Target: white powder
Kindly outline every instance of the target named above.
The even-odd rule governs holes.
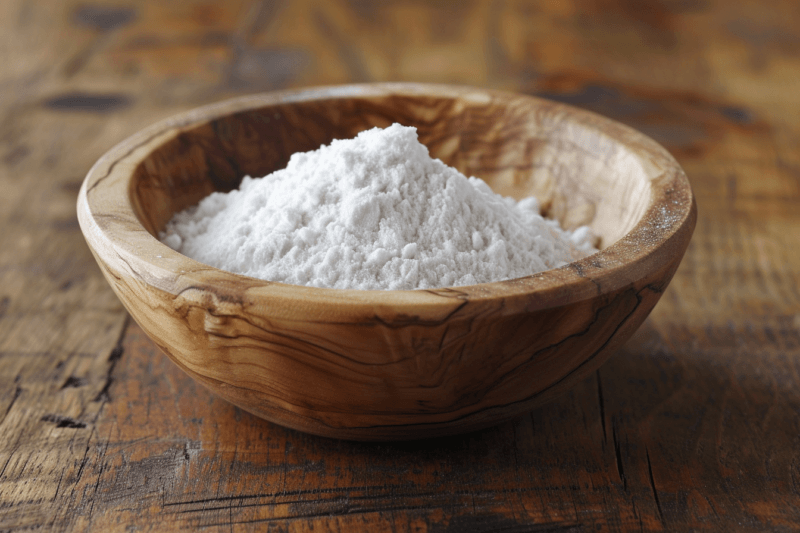
[[[388,128],[365,131],[352,140],[337,140],[312,152],[293,154],[286,168],[259,179],[245,177],[238,191],[211,194],[196,206],[175,215],[160,237],[171,248],[208,265],[257,278],[291,284],[344,289],[419,289],[468,285],[521,277],[559,266],[595,252],[588,227],[569,232],[539,215],[539,203],[532,197],[517,201],[493,193],[485,182],[473,177],[468,178],[439,160],[430,158],[427,148],[417,141],[416,129],[395,124]]]

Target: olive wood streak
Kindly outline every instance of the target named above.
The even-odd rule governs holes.
[[[507,420],[560,393],[597,368],[646,318],[674,274],[693,232],[697,211],[687,178],[675,160],[657,143],[628,127],[586,111],[532,97],[471,88],[420,84],[371,84],[281,92],[236,99],[192,111],[150,127],[114,147],[97,162],[86,177],[77,203],[81,228],[107,280],[136,321],[178,366],[221,396],[252,413],[285,426],[325,436],[362,440],[412,439],[474,430]],[[518,279],[466,287],[413,291],[368,291],[321,289],[267,282],[215,269],[174,252],[154,237],[174,213],[192,205],[212,191],[235,189],[243,175],[261,176],[284,166],[292,153],[313,149],[336,138],[351,138],[364,129],[394,122],[415,126],[432,155],[468,174],[481,177],[497,192],[519,198],[533,193],[543,201],[545,212],[569,228],[586,223],[600,236],[601,252],[560,268]]]

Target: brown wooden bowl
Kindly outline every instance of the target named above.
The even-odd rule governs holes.
[[[591,113],[533,97],[471,88],[416,84],[374,84],[280,92],[235,99],[189,112],[144,130],[111,149],[91,168],[80,192],[77,211],[84,235],[109,283],[136,321],[179,367],[225,399],[265,419],[309,433],[356,440],[414,439],[468,431],[503,422],[555,396],[597,368],[645,319],[669,283],[688,245],[697,216],[689,181],[675,160],[657,143],[630,128]],[[212,268],[173,251],[154,238],[174,213],[189,207],[213,191],[235,189],[244,175],[262,176],[285,166],[292,153],[314,149],[336,138],[351,138],[364,129],[395,122],[416,127],[432,156],[488,182],[497,193],[518,197],[538,195],[548,215],[570,228],[586,223],[601,237],[601,252],[566,266],[524,278],[465,287],[409,291],[370,291],[323,289],[263,281]]]

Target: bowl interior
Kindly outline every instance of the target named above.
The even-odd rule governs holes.
[[[431,154],[465,174],[483,178],[495,192],[517,198],[534,195],[541,201],[545,215],[558,220],[568,230],[587,223],[600,238],[600,248],[608,247],[629,232],[640,220],[650,204],[652,175],[632,149],[617,141],[600,118],[545,101],[526,97],[488,100],[466,96],[397,95],[393,94],[300,99],[232,113],[178,130],[175,136],[152,151],[137,167],[130,183],[130,199],[135,213],[148,232],[156,236],[173,214],[193,205],[212,192],[235,189],[244,175],[259,177],[286,166],[292,153],[312,150],[335,139],[348,139],[371,127],[386,127],[396,122],[417,128],[420,141],[428,147]]]

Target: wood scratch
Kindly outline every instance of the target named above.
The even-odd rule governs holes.
[[[114,381],[113,374],[117,364],[121,358],[124,352],[123,342],[131,321],[130,315],[127,315],[124,321],[116,343],[110,352],[108,359],[109,365],[106,372],[106,379],[104,385],[94,399],[95,402],[107,402],[111,400],[109,390]]]
[[[615,453],[615,460],[617,468],[620,481],[623,483],[623,489],[627,491],[627,479],[625,475],[623,467],[623,463],[618,436],[617,437],[616,421],[612,419],[612,437]]]
[[[600,417],[603,433],[603,447],[604,449],[607,442],[607,433],[603,391],[601,378],[599,369],[595,373],[597,385],[598,399],[599,406],[600,412]]]
[[[658,494],[655,484],[653,475],[651,462],[649,454],[649,450],[645,448],[646,452],[646,456],[648,469],[649,481],[658,512],[659,517],[663,525],[664,523],[664,517],[662,508]]]
[[[5,411],[3,415],[0,419],[0,426],[3,423],[21,394],[23,389],[19,386],[16,386],[14,393],[10,402]]]

